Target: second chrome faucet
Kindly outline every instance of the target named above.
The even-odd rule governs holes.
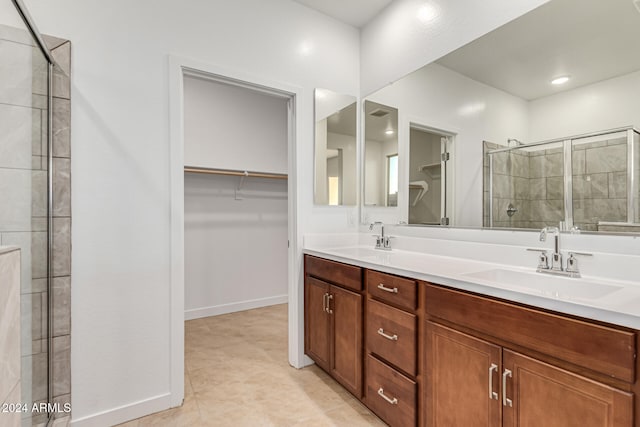
[[[374,235],[376,242],[375,249],[386,250],[392,250],[390,240],[392,236],[385,236],[384,229],[384,223],[378,221],[375,222],[370,224],[369,230],[373,230],[374,226],[380,225],[380,235]]]

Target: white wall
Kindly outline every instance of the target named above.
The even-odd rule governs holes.
[[[342,203],[345,205],[355,205],[357,202],[357,191],[358,187],[357,174],[357,142],[355,137],[331,132],[327,132],[327,149],[342,149]]]
[[[528,142],[540,141],[599,131],[632,125],[640,127],[640,71],[632,73],[536,100],[530,102],[530,138]]]
[[[384,183],[383,179],[386,166],[382,162],[382,150],[383,142],[372,140],[366,140],[365,143],[364,158],[365,156],[364,165],[365,176],[364,185],[364,202],[365,206],[369,205],[374,206],[382,206],[384,203]]]
[[[184,77],[184,165],[192,166],[278,173],[287,173],[287,142],[288,138],[287,115],[287,99],[266,94],[240,87],[194,77]]]
[[[361,38],[361,95],[366,95],[410,73],[534,8],[545,3],[549,0],[523,0],[517,1],[487,0],[483,1],[467,0],[452,1],[448,0],[395,0],[379,15],[363,28]],[[425,16],[433,16],[433,19],[424,20]]]
[[[473,80],[437,64],[431,64],[376,92],[368,98],[375,102],[397,106],[400,119],[399,144],[400,162],[406,164],[409,154],[408,147],[409,121],[455,134],[455,152],[453,157],[456,179],[454,186],[455,207],[454,218],[455,224],[466,226],[482,226],[482,152],[484,140],[495,142],[505,141],[509,138],[526,139],[528,134],[528,106],[526,101]],[[401,167],[407,174],[400,182],[401,191],[405,190],[408,179],[408,169]]]
[[[238,185],[238,177],[193,174],[185,174],[185,319],[191,319],[287,302],[287,182],[282,180],[247,178],[239,194],[242,200],[235,200],[235,190]]]
[[[26,0],[26,4],[42,32],[72,40],[72,184],[73,188],[72,387],[73,418],[76,424],[112,424],[166,407],[170,387],[169,368],[170,197],[168,105],[168,54],[179,55],[302,88],[295,113],[303,119],[296,148],[298,231],[297,246],[301,247],[304,232],[355,229],[355,208],[313,207],[313,88],[322,87],[341,93],[359,93],[359,36],[357,30],[288,0],[220,0],[200,1],[140,0],[136,1],[60,0]],[[302,258],[298,252],[298,278]]]

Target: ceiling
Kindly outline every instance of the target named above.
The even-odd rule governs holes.
[[[548,3],[451,53],[437,61],[441,65],[474,79],[527,100],[531,100],[629,73],[640,69],[640,56],[637,52],[640,38],[640,10],[636,9],[632,0],[553,0]],[[552,86],[550,80],[563,75],[571,75],[571,80],[563,86]]]
[[[293,0],[295,1],[352,26],[359,28],[363,26],[394,0]]]

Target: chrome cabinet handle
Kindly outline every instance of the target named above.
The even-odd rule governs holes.
[[[333,298],[333,295],[331,294],[326,294],[328,295],[327,300],[327,313],[332,314],[333,314],[333,310],[330,307],[330,302]]]
[[[397,287],[389,288],[384,285],[385,284],[380,283],[377,287],[378,289],[391,293],[398,293],[398,289]]]
[[[329,294],[325,293],[322,298],[323,298],[323,311],[326,312],[327,310],[326,299],[328,295]]]
[[[512,403],[513,403],[511,399],[507,398],[507,377],[511,378],[512,377],[512,373],[509,369],[505,369],[502,375],[502,384],[503,402],[503,406],[507,406],[512,407]]]
[[[488,385],[489,391],[489,396],[490,400],[493,399],[498,400],[499,398],[498,393],[494,392],[493,389],[493,371],[495,370],[496,374],[498,371],[498,366],[495,364],[491,364],[490,368],[489,369],[489,387]]]
[[[392,399],[386,396],[382,387],[378,390],[378,395],[380,396],[390,404],[395,405],[399,404],[398,403],[398,399],[396,398],[392,398]]]
[[[377,332],[377,333],[385,338],[393,341],[397,341],[398,340],[398,336],[396,334],[392,335],[389,335],[385,333],[383,328],[379,328]]]

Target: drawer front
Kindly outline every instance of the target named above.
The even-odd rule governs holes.
[[[426,285],[426,308],[428,314],[486,334],[551,356],[590,370],[632,383],[635,382],[635,333],[571,318],[537,309],[518,306],[510,303],[431,285]]]
[[[417,307],[417,283],[413,280],[374,271],[366,270],[366,284],[368,292],[371,296],[375,298],[393,305],[413,312]]]
[[[401,370],[413,376],[417,375],[417,363],[416,346],[417,336],[416,332],[417,328],[416,316],[379,302],[369,299],[367,303],[366,322],[366,341],[367,351],[375,354]]]
[[[417,393],[416,383],[410,379],[372,356],[368,355],[366,361],[366,394],[365,401],[368,407],[390,426],[409,426],[413,427],[416,425]]]
[[[305,255],[305,273],[352,290],[362,291],[362,268],[329,260],[308,255]]]

